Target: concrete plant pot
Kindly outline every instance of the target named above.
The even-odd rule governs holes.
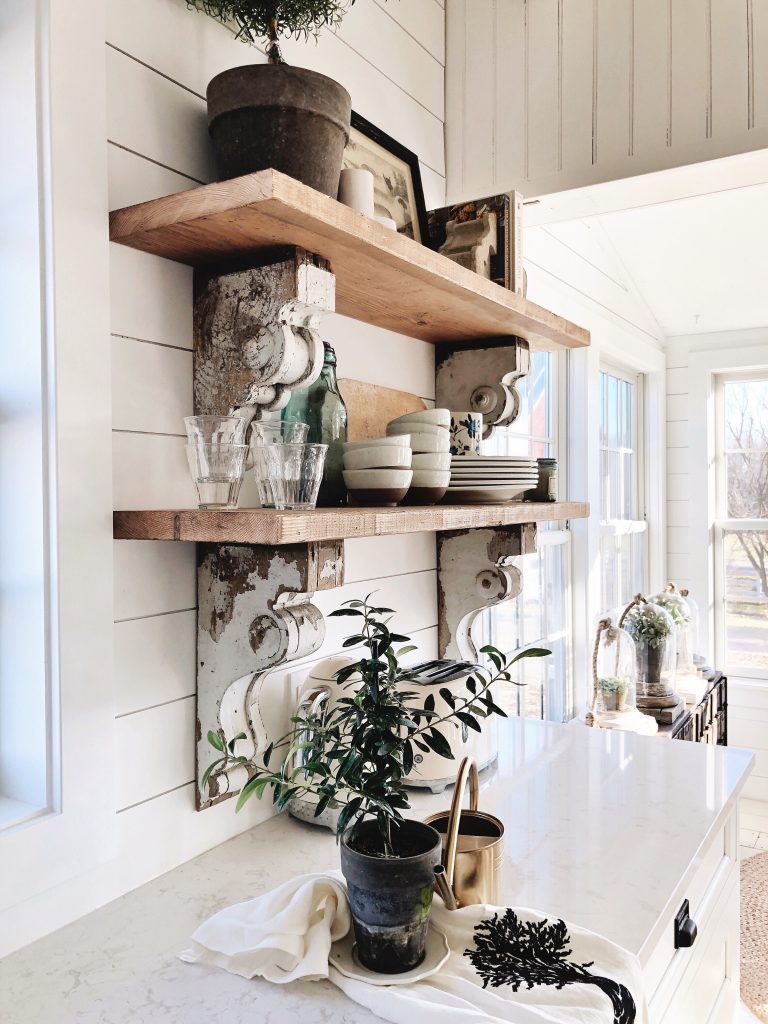
[[[208,122],[220,179],[229,179],[269,168],[282,172],[335,199],[337,195],[344,150],[349,134],[352,102],[347,91],[335,81],[319,73],[282,64],[236,66],[212,78],[207,90]]]

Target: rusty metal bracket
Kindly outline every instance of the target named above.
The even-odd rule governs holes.
[[[335,279],[327,261],[295,247],[253,258],[259,262],[199,268],[195,271],[194,298],[194,406],[197,414],[225,414],[239,410],[250,418],[285,407],[293,388],[306,387],[319,377],[324,355],[319,329],[321,317],[335,309]]]
[[[530,350],[527,341],[516,337],[509,337],[472,344],[447,344],[439,347],[436,368],[436,405],[454,410],[469,410],[484,414],[484,437],[490,437],[496,427],[513,422],[520,412],[520,397],[516,388],[518,381],[531,372]]]
[[[319,648],[325,636],[325,622],[321,611],[311,603],[314,592],[334,588],[343,584],[343,541],[329,541],[270,548],[239,544],[198,544],[197,733],[197,807],[201,810],[237,793],[248,777],[243,769],[212,774],[204,793],[200,788],[200,776],[217,754],[206,737],[211,729],[226,743],[242,732],[247,738],[238,744],[237,753],[249,756],[265,748],[268,739],[258,698],[267,673],[277,666],[308,655]]]
[[[438,601],[438,643],[440,656],[473,661],[478,661],[478,651],[472,636],[472,627],[481,612],[518,596],[522,589],[522,577],[518,569],[510,564],[511,558],[535,551],[536,528],[534,523],[469,530],[439,532],[437,539]]]

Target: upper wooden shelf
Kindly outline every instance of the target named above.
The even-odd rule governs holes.
[[[117,511],[113,514],[115,539],[190,541],[277,546],[307,542],[475,528],[585,518],[589,513],[589,504],[576,502],[536,503],[512,502],[505,504],[483,505],[445,505],[422,507],[316,509],[311,511],[279,511],[262,509]]]
[[[111,212],[110,237],[115,242],[195,266],[224,261],[278,246],[297,246],[328,259],[336,276],[336,311],[364,322],[434,343],[515,335],[527,339],[533,349],[588,346],[589,332],[453,262],[443,256],[279,172],[267,170]]]

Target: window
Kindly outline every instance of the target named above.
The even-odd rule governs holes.
[[[647,535],[642,483],[642,424],[643,375],[626,373],[612,368],[600,372],[600,455],[601,507],[601,604],[604,611],[627,604],[636,593],[644,591]]]
[[[717,403],[715,566],[715,592],[717,661],[729,672],[751,677],[768,678],[768,370],[756,374],[724,375],[718,378]]]
[[[546,647],[553,652],[549,658],[524,660],[516,666],[516,681],[527,684],[520,688],[510,685],[496,699],[509,714],[559,721],[567,721],[572,715],[570,620],[570,532],[558,528],[539,528],[536,552],[514,560],[524,579],[520,598],[489,610],[482,624],[484,639],[508,654],[530,647]],[[533,458],[558,456],[558,371],[562,372],[564,357],[538,351],[532,355],[531,374],[520,383],[521,406],[519,415],[513,424],[496,430],[483,447],[487,454],[529,455]],[[561,494],[565,476],[560,458],[559,475]]]

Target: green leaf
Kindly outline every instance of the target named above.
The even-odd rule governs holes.
[[[472,729],[477,732],[482,732],[482,727],[471,714],[464,712],[457,712],[456,716],[462,724]]]
[[[362,617],[364,613],[359,610],[351,608],[340,608],[329,613],[329,615],[334,617],[351,616],[355,616]]]
[[[224,744],[219,734],[213,730],[208,730],[207,737],[209,744],[222,753],[224,752]]]
[[[444,687],[439,690],[439,694],[452,710],[455,708],[455,698],[451,690],[446,687]]]
[[[429,753],[429,747],[423,742],[419,740],[414,738],[413,742],[419,750],[425,753]]]
[[[361,643],[365,640],[365,637],[361,635],[353,635],[344,640],[342,646],[345,648],[353,647]]]
[[[416,645],[411,644],[404,647],[397,651],[397,657],[400,658],[418,649]]]
[[[206,769],[201,780],[201,789],[205,789],[212,773],[218,765],[224,763],[224,759],[220,758],[213,761]]]
[[[506,712],[495,703],[491,702],[489,710],[499,716],[504,717],[508,717]]]
[[[522,659],[531,657],[536,658],[548,656],[552,653],[550,650],[538,648],[529,648],[519,653],[509,661],[510,665]]]
[[[410,741],[406,741],[403,746],[403,768],[404,774],[408,774],[413,769],[413,750]]]
[[[444,735],[435,729],[430,729],[427,733],[423,734],[423,739],[434,752],[448,759],[455,759],[450,746]]]
[[[242,807],[248,800],[254,794],[261,798],[266,787],[271,782],[271,777],[255,776],[244,785],[241,791],[236,804],[236,811],[240,811]]]
[[[241,740],[246,739],[246,734],[242,732],[237,734],[233,739],[229,741],[227,745],[230,753],[233,754],[236,743]]]
[[[435,706],[435,699],[433,694],[429,694],[426,698],[424,702],[424,708],[425,712],[434,712]]]
[[[477,682],[474,678],[470,676],[466,681],[466,687],[470,693],[475,694],[477,691]]]
[[[267,766],[272,755],[274,747],[274,743],[270,743],[267,747],[264,753],[263,758],[264,765]]]

